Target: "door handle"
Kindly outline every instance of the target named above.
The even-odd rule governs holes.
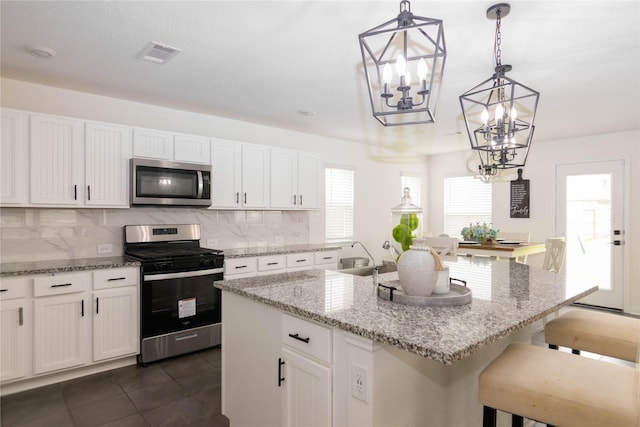
[[[90,202],[91,198],[91,189],[90,185],[87,186],[88,199]]]
[[[283,358],[279,358],[278,361],[278,387],[281,387],[282,382],[286,381],[285,380],[285,379],[282,375],[282,366],[286,363],[281,359]]]
[[[608,243],[613,245],[615,246],[619,246],[624,245],[624,241],[619,240],[615,240],[611,242]]]

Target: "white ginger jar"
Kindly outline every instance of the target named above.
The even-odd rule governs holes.
[[[406,295],[428,297],[433,293],[439,273],[443,268],[442,263],[437,253],[431,248],[426,245],[424,239],[415,238],[409,250],[403,253],[399,258],[397,268],[400,283]]]

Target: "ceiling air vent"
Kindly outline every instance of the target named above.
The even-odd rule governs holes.
[[[143,60],[159,64],[165,64],[180,52],[182,50],[171,46],[155,42],[151,42],[138,54],[137,58]]]

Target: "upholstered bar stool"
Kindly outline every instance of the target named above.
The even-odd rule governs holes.
[[[478,381],[478,401],[484,406],[483,427],[494,427],[496,423],[496,409],[512,414],[512,426],[523,426],[523,417],[550,425],[565,427],[615,427],[640,425],[640,373],[637,368],[579,356],[522,343],[512,343],[481,372]]]
[[[640,319],[613,314],[589,310],[579,310],[575,309],[567,312],[547,322],[544,328],[545,341],[553,350],[561,346],[571,348],[573,353],[580,354],[581,350],[629,361],[636,362],[640,337]]]

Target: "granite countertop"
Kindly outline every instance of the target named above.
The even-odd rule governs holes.
[[[215,286],[223,290],[245,296],[291,313],[365,337],[377,342],[391,345],[447,365],[454,363],[538,320],[560,308],[598,290],[594,285],[566,285],[564,276],[507,260],[495,261],[459,257],[457,262],[446,262],[452,278],[466,280],[473,293],[472,303],[456,307],[416,307],[383,300],[377,297],[371,277],[359,277],[333,271],[313,270],[215,282]],[[378,283],[384,283],[398,279],[397,272],[379,274]]]
[[[0,265],[0,277],[28,275],[49,274],[89,270],[103,269],[125,267],[139,267],[141,263],[124,256],[118,256],[114,257],[108,257],[77,259],[40,261],[12,263],[4,263]]]
[[[299,244],[295,245],[280,245],[240,248],[223,249],[225,258],[236,258],[260,256],[276,255],[309,252],[314,252],[338,250],[342,249],[341,245],[318,244]]]

